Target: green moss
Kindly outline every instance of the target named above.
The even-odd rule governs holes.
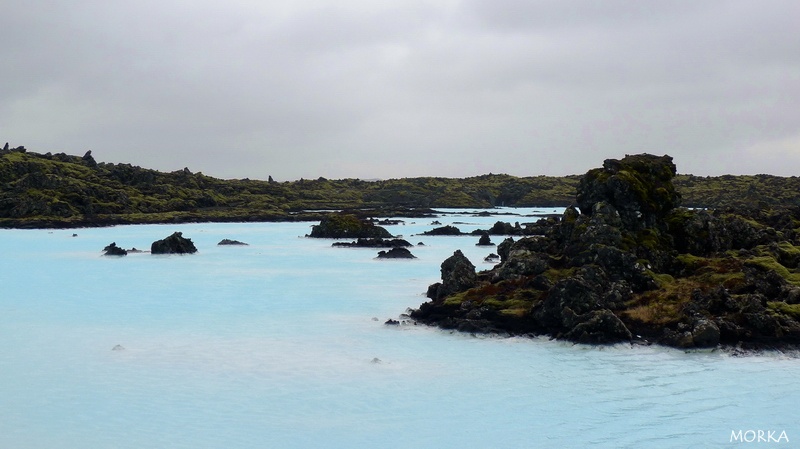
[[[691,254],[686,253],[684,254],[679,254],[676,258],[681,264],[687,268],[687,270],[694,271],[702,267],[709,265],[709,260],[703,257],[696,256]]]
[[[530,306],[525,308],[512,308],[504,309],[497,311],[502,315],[511,317],[522,318],[530,313]]]
[[[449,296],[445,299],[444,304],[448,306],[460,306],[463,302],[467,300],[467,292],[460,292]]]
[[[485,298],[481,303],[482,305],[494,308],[495,309],[529,309],[532,304],[532,300],[514,299],[507,299],[489,298]]]
[[[697,277],[697,281],[703,285],[716,286],[721,286],[727,289],[735,289],[744,286],[745,282],[745,276],[743,272],[725,272],[721,273],[709,272],[708,273],[704,273]]]
[[[554,283],[573,275],[576,269],[574,266],[570,268],[562,269],[553,268],[549,268],[541,274]]]
[[[800,287],[800,273],[791,271],[781,264],[772,256],[761,256],[748,259],[743,263],[748,266],[756,267],[762,270],[768,270],[773,271],[789,282]]]
[[[785,252],[794,256],[800,256],[800,249],[789,242],[785,241],[778,243],[778,247],[781,251]]]
[[[683,308],[690,299],[693,291],[699,288],[703,290],[713,287],[695,278],[680,278],[671,280],[666,277],[660,277],[659,290],[652,290],[635,295],[633,299],[626,304],[626,308],[621,314],[627,319],[649,325],[669,325],[677,323],[683,319]]]
[[[707,258],[696,256],[689,254],[681,254],[675,258],[683,265],[686,275],[685,282],[693,282],[697,284],[697,288],[706,288],[709,286],[722,286],[729,289],[734,289],[745,285],[745,277],[742,269],[743,265],[741,260],[733,257]]]
[[[655,273],[650,270],[646,270],[646,274],[655,280],[659,288],[664,288],[666,285],[674,283],[675,281],[674,277],[668,274],[660,273]]]
[[[650,206],[648,195],[649,187],[636,172],[622,169],[624,170],[619,170],[616,176],[629,185],[639,201]],[[649,209],[653,209],[653,207],[648,207]]]
[[[653,251],[661,250],[670,248],[670,242],[667,236],[661,234],[657,229],[647,228],[638,232],[635,239],[636,245],[647,249]]]
[[[782,301],[768,301],[767,304],[768,309],[775,312],[787,315],[791,317],[796,320],[800,320],[800,304],[788,304]]]

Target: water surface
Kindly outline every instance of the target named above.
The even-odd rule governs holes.
[[[690,353],[657,347],[588,347],[540,339],[476,337],[419,326],[386,326],[382,323],[423,302],[426,286],[438,280],[440,263],[459,248],[482,270],[493,266],[481,260],[494,248],[476,247],[477,237],[431,237],[416,235],[434,227],[429,219],[406,219],[404,224],[387,228],[414,243],[415,260],[376,260],[377,249],[331,248],[332,241],[304,238],[312,223],[153,225],[71,230],[0,230],[0,429],[1,448],[310,448],[384,447],[388,448],[731,447],[731,431],[754,429],[785,431],[791,445],[800,440],[800,419],[796,413],[800,360],[776,353],[738,359],[721,352]],[[144,247],[178,230],[194,241],[200,252],[190,256],[133,254],[120,258],[103,257],[100,250],[112,241],[123,247]],[[467,230],[489,227],[499,219],[447,211],[438,221]],[[223,237],[245,241],[249,246],[216,246]],[[501,216],[501,221],[533,221],[531,217]]]

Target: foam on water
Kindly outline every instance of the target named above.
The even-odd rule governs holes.
[[[0,448],[111,448],[172,447],[179,448],[438,447],[728,447],[732,429],[784,429],[791,441],[800,437],[800,423],[793,412],[800,396],[796,389],[800,360],[775,354],[735,359],[723,353],[690,353],[655,347],[587,347],[539,339],[474,337],[418,326],[384,326],[383,321],[423,302],[427,285],[438,280],[440,262],[459,248],[480,268],[491,267],[480,260],[493,249],[475,247],[476,237],[429,237],[413,235],[431,228],[430,219],[416,219],[388,229],[414,243],[415,261],[374,260],[377,250],[330,248],[330,240],[306,239],[310,223],[161,225],[49,231],[1,231],[0,305]],[[100,250],[113,240],[123,247],[145,248],[178,229],[194,240],[200,253],[190,256],[131,255],[121,258],[100,257]],[[499,217],[473,217],[452,213],[438,220],[445,224],[458,221],[462,231],[491,226]],[[223,237],[249,242],[247,247],[217,247]],[[502,221],[527,221],[503,215]]]

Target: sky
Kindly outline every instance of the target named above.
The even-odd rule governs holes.
[[[705,175],[765,173],[800,177],[800,2],[793,0],[628,0],[224,0],[29,0],[2,4],[0,18],[0,140],[35,151],[82,155],[89,149],[98,162],[126,163],[166,171],[187,168],[214,177],[287,180],[325,178],[383,179],[422,176],[464,177],[496,172],[519,176],[581,174],[608,159],[642,152],[672,155],[680,173]]]

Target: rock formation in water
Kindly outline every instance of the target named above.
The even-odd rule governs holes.
[[[222,240],[216,245],[221,246],[248,246],[248,244],[237,240],[229,239],[226,239],[228,238]]]
[[[170,236],[152,243],[151,248],[151,254],[191,254],[197,252],[197,249],[191,240],[183,237],[181,232],[175,232]]]
[[[104,255],[109,256],[124,256],[128,254],[128,251],[124,249],[117,246],[115,242],[112,242],[103,249]]]
[[[642,154],[606,160],[603,167],[591,170],[579,181],[576,198],[577,207],[568,207],[561,217],[542,227],[542,235],[504,240],[497,248],[502,263],[479,274],[459,250],[442,264],[442,282],[430,286],[427,295],[430,299],[411,314],[416,321],[469,332],[507,332],[513,334],[541,334],[581,343],[650,342],[684,348],[705,348],[719,345],[763,347],[800,344],[800,245],[800,211],[797,207],[762,212],[746,216],[727,211],[692,210],[678,207],[682,199],[671,182],[677,171],[671,157]]]
[[[411,243],[403,239],[364,238],[360,238],[355,241],[349,242],[336,242],[331,245],[335,247],[348,247],[371,248],[384,248],[407,247],[413,246]]]
[[[377,256],[377,258],[382,259],[412,259],[416,258],[407,248],[401,247],[395,247],[387,251],[380,251]]]
[[[480,237],[479,242],[475,245],[478,246],[495,246],[495,244],[491,242],[491,239],[488,233],[484,232],[483,232]]]
[[[334,213],[328,215],[321,220],[320,224],[313,226],[311,234],[307,237],[320,238],[392,238],[393,236],[383,227],[377,226],[370,221],[362,219],[352,214],[338,214]]]
[[[465,235],[460,230],[460,229],[454,226],[450,225],[445,225],[447,226],[438,227],[431,230],[423,232],[422,235],[435,236],[452,236]]]

